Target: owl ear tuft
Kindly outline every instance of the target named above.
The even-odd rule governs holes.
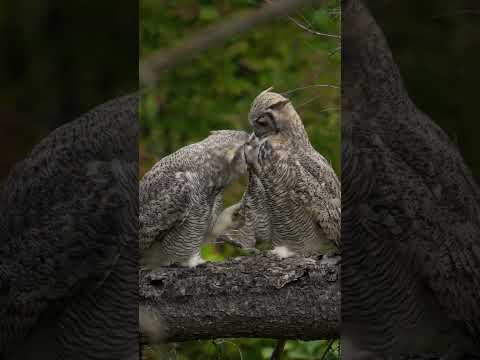
[[[274,87],[272,86],[268,88],[260,93],[258,96],[260,96],[266,93],[271,91],[271,89],[272,91]]]
[[[290,103],[290,100],[286,99],[275,103],[269,106],[269,109],[279,109],[283,108],[286,104]]]

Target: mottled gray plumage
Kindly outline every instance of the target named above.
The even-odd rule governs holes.
[[[57,129],[37,145],[26,159],[15,167],[8,178],[1,193],[0,216],[0,359],[126,359],[137,352],[137,252],[138,190],[137,95],[116,99],[98,107],[80,118]]]
[[[260,94],[252,104],[249,119],[255,133],[245,147],[245,155],[249,171],[249,184],[241,203],[233,215],[233,227],[221,236],[223,240],[241,245],[246,248],[253,248],[257,241],[272,243],[278,255],[285,256],[296,253],[306,256],[317,255],[340,245],[340,183],[329,163],[311,145],[301,119],[290,102],[281,95],[267,90]]]
[[[361,0],[345,0],[342,9],[343,62],[345,70],[342,74],[342,209],[342,341],[346,341],[343,355],[350,359],[402,359],[405,354],[434,352],[448,355],[448,359],[461,359],[464,352],[480,351],[480,190],[457,149],[444,132],[415,106],[406,90],[383,33]]]
[[[181,263],[185,265],[194,266],[201,261],[199,254],[201,244],[205,241],[223,207],[223,189],[246,171],[243,148],[248,136],[246,132],[229,130],[213,131],[204,141],[189,145],[162,159],[142,178],[140,185],[140,248],[142,252],[142,263],[148,267],[166,266],[175,263]]]

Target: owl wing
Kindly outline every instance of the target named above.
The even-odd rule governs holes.
[[[148,200],[141,202],[139,214],[139,224],[140,228],[139,232],[140,246],[140,250],[147,249],[156,241],[161,241],[165,235],[170,231],[178,224],[182,223],[188,215],[190,201],[194,190],[189,182],[174,182],[162,189],[155,191],[153,195],[148,196]],[[140,191],[151,191],[153,187],[144,187],[140,186]]]
[[[137,241],[138,201],[138,147],[137,142],[138,128],[137,113],[138,95],[132,94],[100,105],[79,118],[58,128],[36,145],[28,157],[14,167],[2,187],[0,195],[0,358],[9,358],[12,351],[22,351],[21,344],[28,346],[38,334],[45,334],[61,325],[56,322],[69,310],[75,307],[79,299],[84,299],[95,293],[103,284],[117,264],[120,254]]]
[[[128,242],[136,238],[136,210],[137,164],[114,161],[91,161],[83,165],[68,165],[64,168],[56,167],[56,172],[49,173],[47,177],[22,177],[21,174],[28,174],[30,164],[26,162],[17,167],[14,177],[9,179],[2,194],[1,221],[2,232],[0,241],[0,354],[8,354],[15,345],[46,321],[53,321],[71,299],[91,292],[102,285],[117,261],[121,250]]]
[[[291,153],[289,160],[290,165],[294,170],[295,175],[291,176],[297,180],[292,187],[290,192],[292,200],[304,207],[314,220],[322,234],[339,249],[340,245],[341,203],[339,181],[334,171],[324,158],[319,154],[315,152],[304,154]]]
[[[443,135],[440,129],[436,143],[430,143],[430,139],[422,139],[422,142],[410,144],[404,141],[408,150],[412,149],[414,160],[406,164],[405,153],[396,153],[382,150],[382,155],[389,156],[383,159],[382,166],[385,172],[395,180],[389,183],[400,184],[390,189],[390,200],[384,193],[370,201],[377,209],[388,208],[397,209],[396,213],[390,210],[386,215],[377,211],[377,229],[387,231],[402,254],[403,260],[412,262],[422,275],[427,286],[454,321],[462,321],[473,337],[480,339],[480,205],[480,190],[461,156],[448,140],[441,142],[437,140]],[[397,179],[409,179],[403,183]],[[432,148],[432,152],[424,150]],[[431,121],[425,117],[425,122]],[[410,246],[404,247],[404,242]]]
[[[217,236],[220,235],[218,229],[223,227],[220,223],[222,223],[223,219],[221,216],[222,212],[224,209],[224,191],[222,190],[215,196],[213,204],[211,211],[211,215],[210,224],[208,231],[208,236],[204,238],[206,243],[210,242],[215,241]]]
[[[211,213],[211,222],[209,231],[211,231],[216,222],[219,218],[220,215],[224,208],[224,192],[222,189],[215,197]]]
[[[249,184],[248,193],[247,191],[245,202],[246,223],[251,229],[256,243],[268,243],[272,241],[271,237],[272,235],[270,213],[265,188],[259,177],[254,174],[252,174]]]
[[[230,226],[219,236],[218,241],[225,242],[238,246],[244,249],[254,249],[258,241],[267,242],[271,241],[270,236],[270,226],[265,194],[261,181],[254,173],[250,172],[247,188],[240,202],[232,207],[226,209],[225,212],[232,212],[228,215],[231,220]]]

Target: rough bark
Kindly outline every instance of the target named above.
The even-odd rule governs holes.
[[[281,260],[269,254],[264,253],[253,256],[239,257],[223,263],[207,263],[194,268],[166,267],[152,271],[142,270],[140,274],[140,284],[141,304],[154,309],[162,319],[162,331],[165,335],[165,341],[182,341],[196,339],[207,339],[225,337],[252,337],[300,339],[307,340],[331,338],[339,336],[340,310],[340,277],[339,258],[308,259],[296,257]]]

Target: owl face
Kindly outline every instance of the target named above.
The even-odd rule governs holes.
[[[260,139],[279,133],[287,127],[289,122],[288,113],[286,106],[291,102],[282,95],[267,91],[261,93],[255,100],[250,110],[249,119],[250,123],[254,130],[255,135]]]
[[[253,134],[247,142],[244,149],[245,159],[248,168],[258,175],[263,173],[263,177],[275,172],[275,168],[279,161],[283,161],[288,154],[288,149],[280,142],[276,139],[265,137],[260,139]]]
[[[205,141],[211,150],[221,162],[225,164],[229,170],[229,174],[235,177],[245,173],[247,169],[244,152],[244,148],[249,136],[246,132],[242,131],[228,130],[212,131],[210,135]]]

